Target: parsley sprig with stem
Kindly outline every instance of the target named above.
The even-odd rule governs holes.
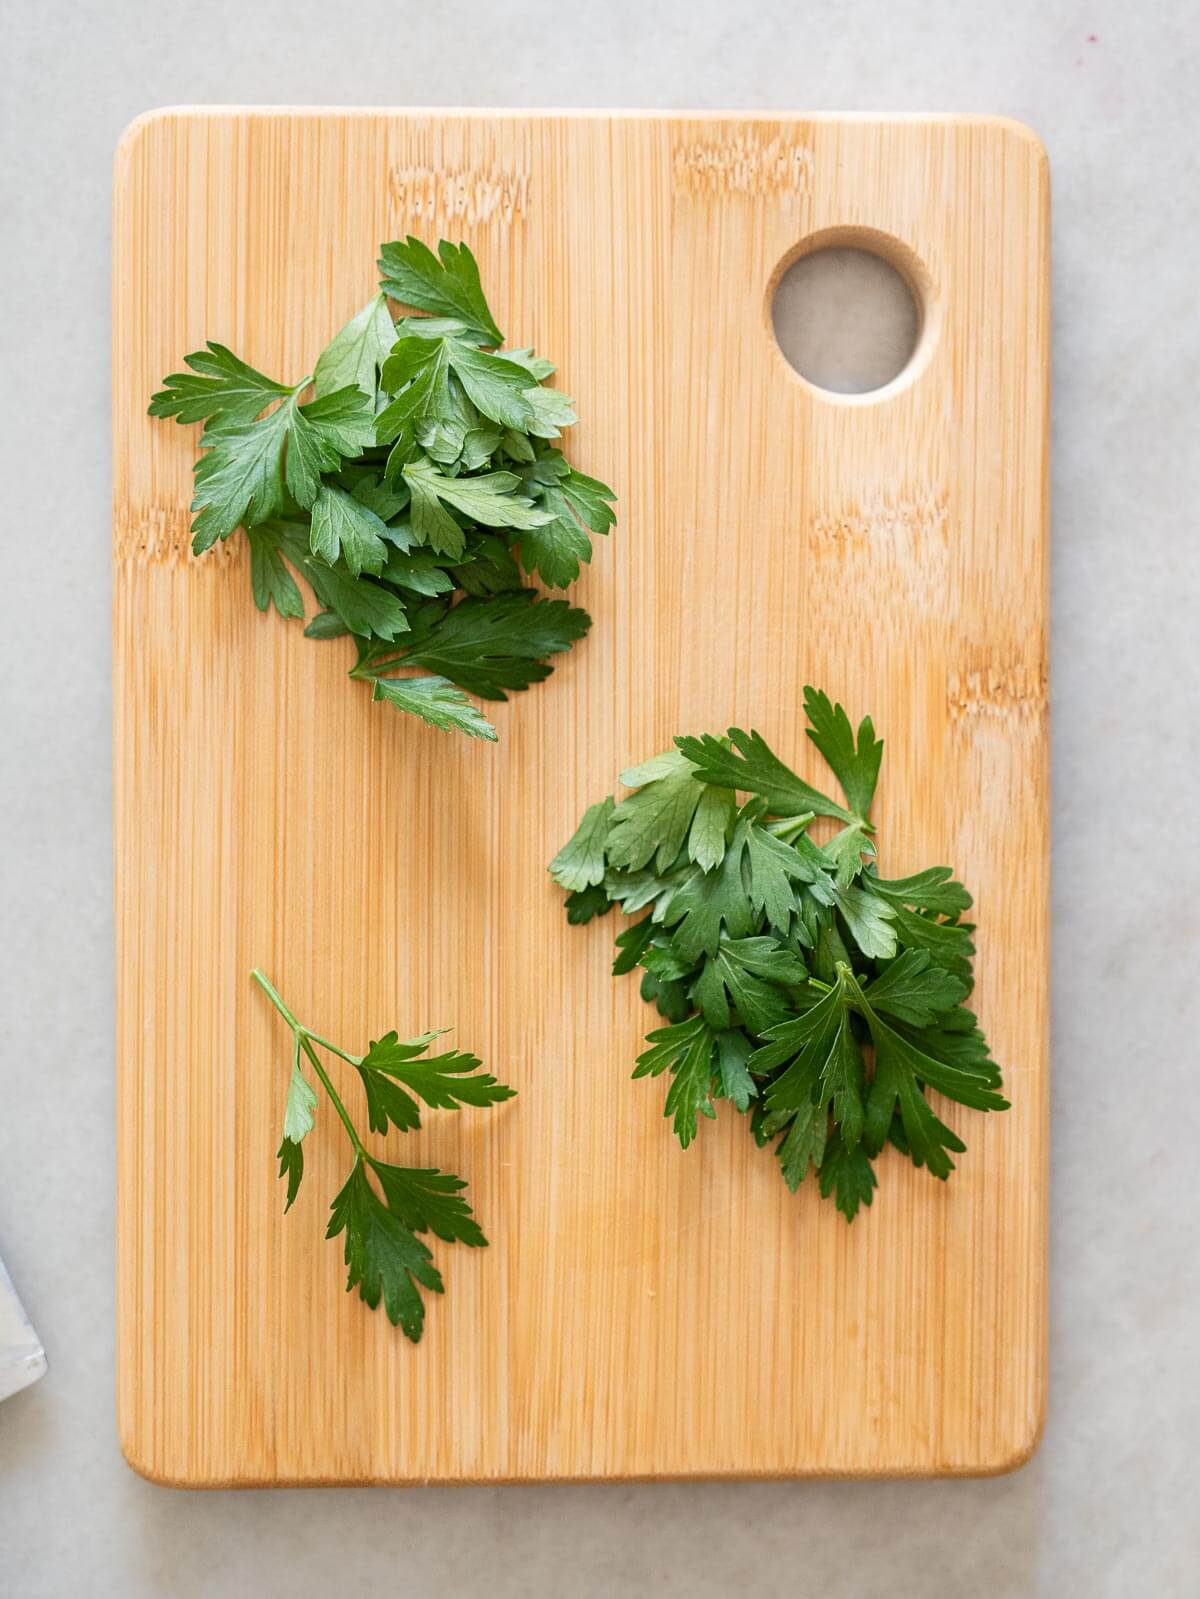
[[[868,717],[855,730],[843,708],[810,686],[805,692],[807,734],[838,780],[845,803],[830,798],[791,770],[757,732],[731,728],[726,736],[679,737],[675,749],[620,774],[629,795],[593,804],[549,870],[566,892],[568,921],[585,923],[618,905],[637,920],[618,935],[614,975],[642,968],[642,997],[655,1004],[667,1024],[650,1032],[633,1076],[668,1076],[665,1110],[684,1148],[723,1098],[744,1115],[759,1146],[773,1142],[784,1179],[794,1191],[810,1169],[849,1221],[870,1202],[876,1185],[874,1163],[888,1143],[944,1181],[965,1144],[934,1110],[927,1091],[981,1111],[1006,1109],[999,1072],[967,1000],[972,989],[973,925],[963,920],[972,898],[944,865],[891,881],[878,875],[876,830],[869,817],[884,749]],[[818,819],[835,830],[821,843],[811,833]]]
[[[371,683],[374,696],[436,727],[494,741],[497,731],[468,696],[497,701],[550,675],[552,658],[572,647],[591,626],[586,611],[542,596],[527,580],[535,576],[551,589],[569,586],[592,555],[592,537],[615,525],[612,489],[568,464],[558,443],[576,418],[571,399],[547,384],[556,368],[529,349],[508,350],[482,291],[477,263],[467,246],[441,241],[437,254],[411,237],[381,245],[380,290],[333,338],[307,375],[293,385],[265,376],[218,342],[184,357],[188,370],[171,374],[150,401],[150,415],[204,425],[196,467],[192,550],[199,555],[243,529],[249,545],[251,587],[257,608],[303,620],[307,610],[300,583],[310,588],[318,607],[305,632],[318,640],[352,636],[358,655],[349,675]],[[393,322],[389,299],[415,310]]]
[[[433,1108],[485,1107],[511,1098],[516,1092],[480,1070],[480,1059],[466,1052],[426,1053],[437,1032],[401,1042],[394,1030],[370,1045],[364,1056],[353,1055],[299,1022],[261,969],[251,974],[290,1029],[292,1034],[291,1070],[279,1151],[280,1175],[287,1183],[286,1211],[295,1202],[304,1174],[303,1142],[314,1127],[318,1096],[304,1069],[306,1061],[328,1097],[350,1141],[353,1158],[348,1177],[332,1201],[326,1238],[345,1235],[344,1258],[348,1269],[347,1292],[356,1287],[365,1304],[375,1309],[382,1299],[388,1318],[414,1342],[421,1340],[425,1310],[421,1288],[442,1293],[444,1285],[431,1251],[417,1234],[430,1233],[444,1241],[482,1247],[488,1243],[463,1195],[465,1180],[437,1169],[401,1167],[373,1155],[362,1139],[318,1051],[324,1050],[356,1069],[367,1097],[369,1129],[382,1134],[392,1127],[407,1131],[420,1128],[419,1100]]]

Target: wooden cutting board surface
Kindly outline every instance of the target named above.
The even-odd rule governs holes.
[[[1043,152],[1028,132],[1003,120],[180,110],[136,122],[117,155],[115,311],[115,731],[119,1117],[119,1415],[124,1452],[148,1476],[191,1485],[987,1472],[1017,1465],[1037,1441],[1045,1388],[1048,882],[1046,705],[1048,181]],[[661,1116],[662,1085],[629,1080],[652,1011],[608,971],[616,918],[571,929],[545,863],[620,769],[668,746],[674,733],[754,725],[810,779],[823,774],[802,733],[802,685],[813,681],[874,722],[888,742],[876,812],[888,876],[948,860],[977,895],[979,1009],[1014,1105],[1002,1116],[938,1106],[970,1145],[948,1185],[885,1153],[875,1205],[849,1227],[808,1181],[794,1198],[728,1110],[682,1153]],[[407,233],[469,241],[501,327],[555,359],[581,416],[569,453],[619,491],[619,525],[574,590],[596,626],[547,683],[497,708],[498,747],[438,734],[370,702],[339,644],[317,644],[251,604],[242,539],[197,561],[187,551],[194,433],[144,416],[157,380],[209,336],[280,377],[307,371],[328,336],[373,293],[377,243]],[[288,1037],[247,974],[261,964],[303,1019],[346,1046],[445,1024],[521,1095],[493,1112],[432,1113],[418,1135],[388,1135],[393,1157],[462,1172],[492,1243],[486,1251],[438,1246],[447,1284],[417,1348],[343,1289],[340,1244],[322,1242],[327,1204],[347,1167],[342,1131],[322,1109],[300,1197],[286,1220],[274,1163],[287,1075]],[[802,240],[864,228],[921,288],[925,331],[911,369],[887,391],[855,402],[816,393],[789,369],[771,336],[769,286]]]

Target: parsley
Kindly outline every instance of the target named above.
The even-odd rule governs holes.
[[[305,619],[304,583],[318,604],[305,632],[318,640],[353,635],[358,657],[349,675],[370,682],[375,697],[440,728],[495,741],[497,731],[467,695],[500,701],[549,675],[551,658],[581,639],[591,624],[586,611],[541,596],[528,579],[565,589],[592,557],[592,537],[614,526],[612,489],[568,464],[556,442],[577,417],[567,396],[547,384],[555,367],[526,348],[496,353],[503,340],[482,291],[477,264],[467,246],[441,242],[437,254],[412,237],[381,246],[381,291],[337,333],[299,384],[282,383],[255,370],[218,342],[184,357],[188,370],[168,376],[148,407],[152,416],[204,424],[195,471],[192,550],[198,555],[243,529],[250,548],[250,581],[255,605],[290,619]],[[420,313],[392,320],[389,297]]]
[[[406,1132],[420,1128],[420,1101],[432,1108],[486,1107],[513,1097],[515,1092],[481,1070],[477,1056],[453,1051],[430,1056],[427,1051],[438,1032],[403,1041],[392,1030],[360,1056],[351,1055],[300,1024],[263,973],[256,969],[252,975],[292,1031],[291,1071],[278,1158],[287,1189],[285,1211],[295,1202],[304,1174],[303,1141],[314,1128],[318,1095],[303,1071],[306,1059],[326,1092],[350,1139],[353,1155],[350,1173],[332,1202],[326,1238],[344,1236],[344,1259],[348,1269],[347,1292],[357,1287],[364,1302],[374,1310],[382,1298],[388,1318],[414,1343],[422,1336],[425,1308],[420,1289],[443,1292],[443,1282],[430,1250],[418,1234],[430,1233],[442,1240],[480,1248],[488,1243],[461,1191],[467,1186],[460,1177],[434,1169],[401,1167],[376,1158],[367,1150],[317,1051],[318,1046],[356,1069],[366,1095],[370,1131],[383,1134],[393,1127]]]
[[[757,732],[676,739],[676,749],[620,774],[629,796],[593,803],[549,870],[567,894],[567,920],[583,924],[617,906],[638,919],[618,934],[614,976],[641,967],[643,993],[669,1024],[651,1031],[633,1076],[669,1076],[665,1109],[684,1148],[723,1099],[745,1116],[759,1146],[772,1144],[784,1179],[794,1191],[810,1169],[849,1221],[873,1199],[876,1160],[888,1144],[942,1180],[966,1145],[936,1114],[927,1090],[979,1111],[1004,1110],[1000,1074],[968,1002],[972,986],[973,926],[963,920],[972,898],[944,865],[897,880],[879,876],[871,811],[884,749],[868,717],[855,730],[842,707],[810,687],[806,691],[807,734],[837,778],[845,803],[835,801],[792,772]],[[821,843],[811,834],[818,817],[831,832]]]

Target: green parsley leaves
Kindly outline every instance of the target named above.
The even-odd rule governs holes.
[[[944,865],[891,881],[878,875],[870,814],[884,749],[868,717],[855,729],[841,706],[811,687],[805,690],[808,735],[841,784],[843,805],[793,773],[758,733],[731,729],[726,737],[680,737],[674,750],[620,774],[628,796],[594,803],[549,869],[567,895],[568,921],[583,924],[617,906],[638,919],[618,935],[614,975],[642,968],[642,994],[669,1023],[649,1033],[633,1076],[669,1076],[665,1112],[685,1148],[724,1099],[744,1116],[758,1145],[772,1145],[784,1179],[793,1191],[812,1169],[821,1192],[851,1221],[877,1187],[874,1163],[888,1145],[943,1180],[965,1143],[936,1113],[928,1091],[980,1111],[1004,1110],[1001,1076],[967,1001],[972,988],[973,927],[962,919],[972,899]],[[822,843],[811,835],[817,817],[833,830]]]
[[[328,1096],[350,1140],[354,1157],[348,1177],[331,1204],[327,1238],[343,1237],[348,1291],[357,1287],[364,1302],[373,1309],[382,1301],[389,1319],[414,1343],[422,1336],[425,1308],[420,1289],[443,1292],[443,1280],[420,1233],[476,1248],[488,1243],[461,1191],[467,1186],[461,1178],[435,1169],[401,1167],[376,1158],[367,1150],[318,1052],[318,1047],[356,1069],[366,1096],[370,1131],[382,1134],[394,1127],[406,1132],[420,1128],[421,1104],[432,1108],[487,1107],[513,1097],[514,1091],[480,1070],[479,1058],[464,1052],[427,1053],[438,1032],[402,1041],[394,1030],[370,1045],[363,1056],[354,1056],[312,1032],[295,1018],[264,974],[256,969],[252,975],[292,1031],[291,1071],[278,1158],[287,1189],[285,1210],[295,1202],[304,1177],[304,1140],[314,1129],[318,1095],[305,1074],[306,1061]]]
[[[412,237],[381,246],[380,291],[325,346],[308,377],[295,384],[278,383],[215,342],[184,358],[188,370],[171,374],[150,401],[150,415],[204,425],[195,475],[193,550],[198,555],[243,529],[249,542],[252,595],[259,609],[302,620],[307,586],[318,606],[305,631],[313,638],[354,636],[359,654],[350,675],[371,682],[374,696],[437,728],[495,741],[495,728],[467,696],[502,700],[549,675],[550,659],[582,638],[591,624],[586,611],[540,597],[528,579],[564,589],[592,556],[592,538],[614,526],[612,489],[569,465],[555,441],[577,419],[570,398],[548,384],[555,367],[526,348],[496,352],[504,340],[483,295],[477,263],[467,246],[440,243],[437,254]],[[392,319],[388,297],[422,314]]]

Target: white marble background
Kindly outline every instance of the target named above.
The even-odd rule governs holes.
[[[1198,649],[1200,20],[1188,0],[991,0],[823,0],[497,3],[300,0],[7,0],[0,40],[2,167],[0,698],[0,1247],[51,1353],[50,1376],[0,1407],[0,1593],[7,1599],[310,1595],[370,1582],[375,1591],[452,1596],[789,1595],[844,1599],[962,1593],[996,1599],[1178,1599],[1200,1592],[1196,1435],[1200,1423],[1197,1032],[1200,878],[1195,847]],[[1049,146],[1055,190],[1054,716],[1055,1014],[1051,1403],[1045,1443],[1029,1467],[1008,1478],[970,1482],[179,1493],[146,1485],[120,1461],[113,1426],[113,1090],[109,760],[109,201],[111,152],[123,126],[145,107],[182,102],[951,110],[1006,113],[1031,122]]]

